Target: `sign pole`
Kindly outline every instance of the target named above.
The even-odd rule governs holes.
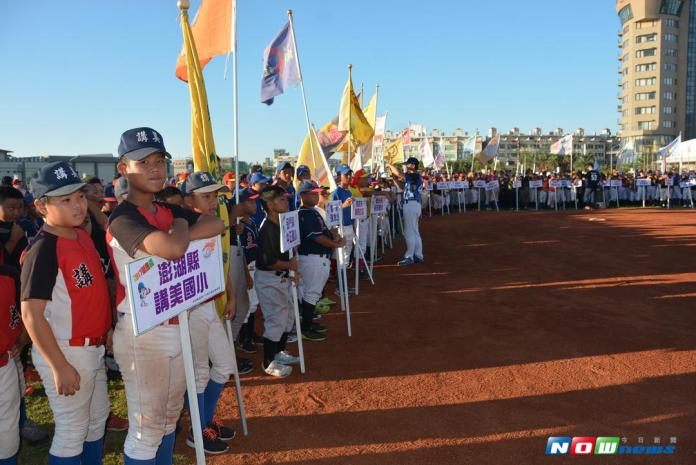
[[[359,295],[359,285],[360,256],[361,254],[359,237],[360,239],[360,220],[356,218],[354,221],[354,227],[355,231],[354,240],[354,259],[355,289],[355,295]]]
[[[182,350],[189,405],[189,411],[194,439],[196,458],[197,465],[205,465],[206,461],[203,445],[202,427],[200,417],[193,361],[189,322],[188,317],[188,310],[179,314],[179,325]]]
[[[291,282],[291,290],[296,327],[298,348],[300,360],[300,367],[301,373],[305,373],[305,362],[301,329],[301,324],[300,320],[297,287],[295,280],[295,275],[294,271],[290,271],[289,274]],[[292,260],[294,255],[294,247],[289,250],[289,259]]]
[[[519,192],[519,188],[516,187],[515,189],[516,207],[516,211],[519,211],[519,198],[518,194]]]
[[[246,415],[239,374],[237,364],[236,352],[234,349],[234,339],[231,324],[231,320],[227,319],[225,321],[227,330],[228,340],[232,349],[232,354],[234,365],[233,375],[235,380],[236,394],[238,403],[241,422],[244,436],[248,436],[248,428]]]

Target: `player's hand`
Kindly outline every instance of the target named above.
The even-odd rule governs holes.
[[[232,298],[228,298],[223,315],[223,316],[226,320],[230,320],[233,319],[236,313],[236,300],[232,294]]]
[[[105,348],[107,352],[113,352],[113,329],[110,329],[106,335],[106,339]]]
[[[246,275],[246,279],[247,289],[249,290],[253,289],[254,283],[253,279],[250,273],[247,273]]]
[[[342,204],[343,208],[346,208],[352,205],[353,201],[353,199],[354,198],[350,197]]]
[[[346,243],[345,244],[345,239],[341,237],[340,237],[336,240],[337,244],[337,248],[340,247],[344,247]]]
[[[237,224],[236,224],[234,228],[235,230],[235,234],[238,236],[243,234],[244,230],[244,225],[241,223]]]
[[[289,270],[295,272],[297,275],[298,271],[298,264],[297,257],[293,257],[289,262]]]
[[[293,283],[295,286],[299,286],[301,278],[301,274],[299,272],[295,272],[292,278],[291,279]]]
[[[73,366],[66,362],[63,366],[53,371],[54,379],[57,393],[60,395],[69,396],[74,395],[80,388],[80,376],[76,369]]]

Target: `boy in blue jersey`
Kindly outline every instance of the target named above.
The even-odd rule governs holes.
[[[398,262],[399,266],[404,266],[423,261],[422,241],[419,233],[418,224],[422,211],[421,204],[421,189],[423,182],[418,170],[419,161],[415,158],[411,156],[405,163],[406,169],[405,173],[393,165],[388,165],[396,184],[404,190],[403,199],[403,208],[404,234],[407,244],[407,249],[404,259]]]

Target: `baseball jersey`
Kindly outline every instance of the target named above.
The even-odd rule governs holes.
[[[37,299],[47,301],[44,314],[57,340],[69,340],[75,338],[96,338],[104,336],[111,327],[111,305],[106,280],[99,255],[88,233],[80,228],[74,228],[78,238],[71,239],[54,235],[42,229],[23,254],[21,276],[21,300]]]
[[[289,261],[289,255],[288,251],[281,253],[280,248],[280,225],[266,219],[260,228],[258,250],[256,261],[256,269],[264,271],[273,271],[270,267],[279,261]]]
[[[126,279],[124,271],[127,263],[150,255],[139,248],[146,237],[153,232],[160,231],[168,232],[176,218],[184,218],[190,226],[196,223],[200,215],[194,212],[175,205],[157,202],[153,202],[155,209],[154,213],[125,200],[111,214],[107,228],[106,238],[117,283],[116,302],[118,312],[125,313],[131,313],[126,295]]]
[[[332,194],[332,200],[340,200],[343,204],[347,199],[352,197],[351,191],[342,187],[338,186]],[[351,211],[351,207],[350,206],[343,208],[343,226],[352,226]]]
[[[20,307],[19,303],[20,291],[20,280],[19,273],[14,269],[8,266],[0,266],[0,354],[5,353],[12,349],[20,335],[22,330]]]
[[[320,254],[330,254],[334,249],[325,247],[316,242],[314,239],[319,236],[324,236],[332,240],[332,235],[317,210],[313,208],[301,207],[298,211],[300,233],[301,243],[298,250],[299,255]]]
[[[404,200],[415,200],[419,202],[421,201],[421,187],[423,183],[421,176],[417,173],[408,173],[408,172],[404,174]]]
[[[255,214],[250,217],[257,225],[261,225],[266,216],[265,210],[263,208],[263,203],[259,196],[256,200],[256,206],[257,206]],[[248,190],[254,194],[260,194],[260,192],[255,191],[252,187]]]
[[[256,255],[258,244],[258,229],[252,218],[247,221],[242,220],[240,224],[242,224],[244,229],[241,235],[231,234],[230,241],[231,246],[238,246],[243,250],[247,264],[251,263],[256,260]]]

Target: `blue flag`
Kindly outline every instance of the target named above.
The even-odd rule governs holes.
[[[264,60],[263,73],[261,87],[261,102],[271,106],[273,99],[284,92],[287,87],[300,82],[299,64],[295,52],[295,46],[293,34],[290,25],[289,21],[279,32],[264,51]]]

